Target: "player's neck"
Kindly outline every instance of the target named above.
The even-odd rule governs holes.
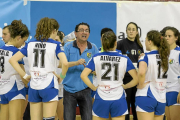
[[[9,42],[8,41],[6,45],[12,45],[16,47],[17,44],[15,39],[11,39]]]
[[[170,50],[171,50],[175,49],[177,45],[175,44],[177,43],[172,43],[174,44],[170,45]]]
[[[79,47],[80,48],[84,48],[85,47],[86,49],[87,45],[87,41],[80,41],[76,40],[78,48]]]
[[[152,46],[150,49],[150,51],[154,50],[158,50],[158,47],[156,46]]]
[[[128,39],[129,40],[133,42],[134,40],[135,42],[135,38],[131,38],[127,37]]]

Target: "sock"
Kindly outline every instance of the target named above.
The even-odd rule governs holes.
[[[48,118],[43,118],[43,120],[55,120],[55,117],[50,117]]]

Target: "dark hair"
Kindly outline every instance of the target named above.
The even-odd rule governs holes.
[[[75,32],[78,32],[78,29],[80,25],[86,25],[88,27],[89,31],[90,34],[90,27],[87,23],[81,22],[83,23],[78,23],[80,24],[76,25],[75,30]]]
[[[57,36],[58,34],[59,39],[63,41],[63,38],[65,34],[61,31],[58,31]],[[63,45],[64,47],[64,43],[60,43]]]
[[[57,21],[55,19],[51,19],[47,17],[46,17],[44,18],[43,18],[38,22],[36,30],[35,38],[38,40],[39,40],[43,41],[44,39],[47,40],[50,36],[52,32],[52,31],[56,29],[57,31],[59,29],[59,25]]]
[[[105,32],[102,36],[102,44],[104,51],[108,51],[113,48],[114,48],[114,45],[117,40],[115,33],[112,31],[107,31],[109,32]]]
[[[13,20],[10,26],[9,25],[10,34],[12,38],[16,38],[15,37],[20,35],[22,38],[25,37],[29,36],[29,31],[26,25],[21,22],[23,21],[19,20]]]
[[[160,32],[163,37],[165,36],[165,34],[166,30],[171,26],[167,26],[163,28]]]
[[[101,38],[104,33],[110,31],[114,31],[110,28],[103,28],[101,31]]]
[[[168,59],[170,52],[169,46],[166,40],[161,35],[161,33],[155,30],[152,30],[148,32],[147,35],[148,40],[151,40],[152,41],[154,45],[158,47],[158,51],[160,55],[161,60],[161,64],[164,71],[167,71],[168,69]]]
[[[176,45],[180,46],[180,34],[178,30],[174,27],[168,27],[165,32],[168,30],[171,30],[173,32],[175,37],[179,37],[178,38],[176,42]]]
[[[141,45],[140,38],[141,34],[139,36],[139,31],[135,38],[135,40],[141,48],[143,48],[142,43]],[[126,27],[126,32],[127,30],[127,29],[130,24],[134,24],[136,27],[137,32],[139,27],[140,33],[141,33],[141,31],[140,27],[137,26],[139,25],[135,24],[137,23],[131,22],[129,23],[128,23]]]
[[[62,35],[66,35],[61,31],[58,31],[57,35],[59,36],[60,40],[64,40],[63,39],[64,36]]]

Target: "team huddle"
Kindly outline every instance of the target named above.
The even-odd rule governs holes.
[[[5,44],[0,47],[0,120],[23,120],[23,116],[28,102],[30,103],[30,110],[31,120],[76,120],[76,107],[79,106],[82,120],[104,120],[108,119],[117,120],[129,120],[130,105],[131,106],[134,120],[163,120],[164,115],[170,120],[180,120],[179,109],[180,111],[180,85],[179,81],[180,75],[180,43],[180,33],[176,28],[168,26],[161,31],[152,30],[147,33],[145,42],[147,53],[144,53],[143,47],[139,39],[138,27],[136,23],[130,22],[126,28],[127,38],[117,42],[117,37],[111,28],[103,28],[101,31],[101,41],[102,47],[98,50],[96,45],[88,41],[90,33],[90,26],[86,23],[80,23],[76,25],[74,33],[76,38],[65,43],[63,41],[64,33],[58,30],[60,26],[56,20],[46,17],[38,22],[36,30],[35,39],[26,41],[29,35],[29,31],[26,25],[20,20],[15,20],[9,25],[3,28],[3,39]],[[9,34],[9,39],[6,38]]]

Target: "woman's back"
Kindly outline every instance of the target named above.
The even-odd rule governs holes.
[[[112,51],[110,52],[104,52],[96,54],[89,63],[87,67],[96,67],[93,69],[95,69],[97,77],[99,87],[98,88],[98,92],[101,98],[105,99],[106,100],[113,100],[118,99],[122,96],[123,92],[123,87],[122,87],[124,75],[127,72],[132,69],[135,69],[132,63],[129,58],[120,54],[116,51]]]
[[[28,59],[31,76],[32,77],[31,84],[33,88],[33,86],[36,87],[38,89],[42,89],[48,85],[49,85],[52,80],[53,76],[53,71],[56,71],[57,65],[57,54],[60,52],[62,52],[60,48],[60,42],[54,41],[53,39],[49,39],[46,41],[42,42],[37,40],[33,40],[28,43],[25,47],[21,49],[21,52],[25,55],[27,55]],[[44,82],[45,81],[47,82]]]

